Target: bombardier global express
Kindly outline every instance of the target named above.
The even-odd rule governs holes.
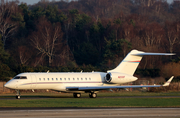
[[[122,84],[135,81],[137,80],[137,78],[133,76],[133,75],[141,60],[144,55],[175,55],[172,53],[149,53],[136,50],[132,50],[115,69],[111,70],[109,70],[106,72],[75,72],[71,73],[67,72],[66,73],[58,72],[55,73],[51,72],[41,73],[43,72],[33,73],[32,72],[26,73],[21,73],[16,76],[5,84],[4,86],[10,89],[14,89],[17,91],[16,98],[19,99],[20,97],[20,90],[30,90],[34,91],[36,89],[45,89],[57,91],[62,92],[71,92],[75,98],[79,98],[81,97],[81,93],[89,93],[89,97],[92,98],[96,98],[97,96],[97,92],[101,90],[107,90],[113,88],[133,88],[150,87],[154,87],[169,86],[169,85],[173,78],[173,76],[163,85],[120,85]]]

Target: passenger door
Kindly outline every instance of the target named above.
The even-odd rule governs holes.
[[[31,75],[31,89],[35,89],[36,87],[37,80],[35,75]]]

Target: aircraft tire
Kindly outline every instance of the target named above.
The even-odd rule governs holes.
[[[80,98],[81,96],[81,94],[79,93],[73,93],[74,98]]]
[[[89,96],[91,98],[96,98],[97,96],[97,94],[95,93],[90,93]]]
[[[20,96],[18,95],[17,94],[16,99],[20,99]]]

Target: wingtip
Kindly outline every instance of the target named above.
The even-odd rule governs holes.
[[[169,85],[174,77],[173,75],[163,86],[169,86]]]
[[[166,55],[176,55],[176,53],[166,53]]]

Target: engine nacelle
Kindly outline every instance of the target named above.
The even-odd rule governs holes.
[[[105,80],[107,83],[120,84],[125,83],[132,82],[136,80],[137,80],[137,78],[133,76],[125,74],[113,72],[110,73],[110,72],[106,74]]]

